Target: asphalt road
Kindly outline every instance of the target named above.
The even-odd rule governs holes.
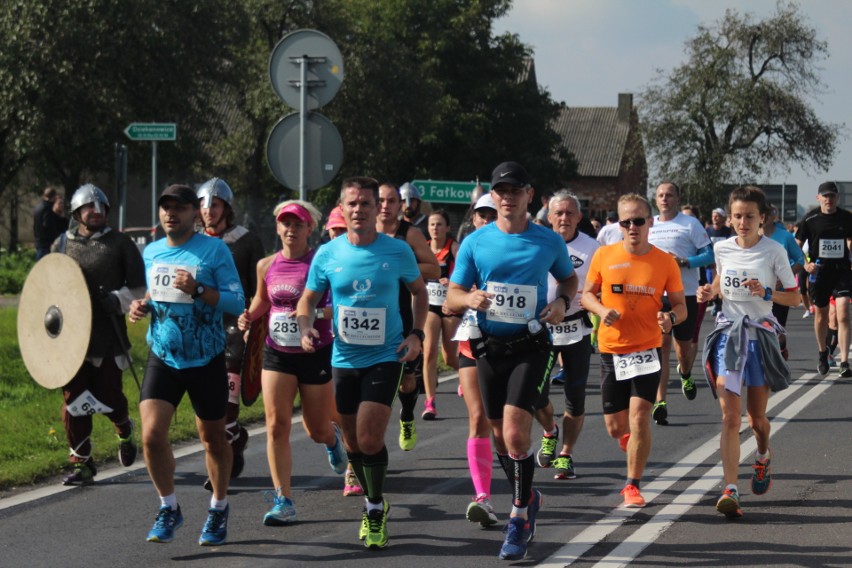
[[[718,444],[720,412],[703,380],[696,401],[687,402],[674,387],[669,390],[670,426],[653,426],[653,448],[641,488],[649,506],[638,511],[619,508],[625,470],[625,456],[605,432],[600,407],[597,356],[593,356],[585,427],[575,454],[577,480],[553,480],[552,470],[537,469],[535,485],[544,495],[537,538],[524,561],[509,564],[496,558],[503,538],[500,528],[482,530],[466,521],[463,514],[472,496],[465,455],[467,420],[463,402],[455,395],[457,381],[446,379],[438,390],[439,421],[418,423],[419,442],[414,452],[402,452],[397,445],[398,426],[393,422],[386,441],[391,455],[386,497],[391,504],[388,550],[367,552],[357,538],[362,499],[342,496],[343,479],[330,473],[323,449],[309,441],[301,428],[294,428],[294,495],[299,521],[288,527],[264,527],[260,520],[269,507],[263,496],[269,485],[263,428],[252,429],[245,470],[230,489],[231,514],[227,544],[215,548],[198,547],[197,538],[206,516],[209,494],[200,487],[205,478],[202,455],[196,443],[178,448],[178,495],[186,521],[171,544],[151,544],[144,541],[159,504],[141,461],[131,469],[113,467],[101,471],[94,486],[68,489],[55,482],[0,498],[0,564],[5,567],[32,566],[102,567],[179,565],[189,567],[338,566],[401,567],[530,565],[553,566],[852,566],[852,493],[850,415],[852,379],[838,379],[834,370],[826,377],[815,375],[816,351],[810,320],[801,320],[802,309],[792,310],[789,325],[794,386],[770,397],[774,483],[766,496],[751,496],[748,479],[754,446],[750,432],[744,430],[740,489],[745,518],[729,522],[713,508],[721,489]],[[492,498],[503,522],[510,507],[509,485],[495,461]],[[559,412],[562,407],[561,391],[550,395]]]

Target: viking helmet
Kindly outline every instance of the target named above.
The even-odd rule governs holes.
[[[201,208],[209,208],[212,202],[212,197],[217,197],[223,200],[229,206],[233,206],[233,192],[228,184],[223,179],[214,177],[201,185],[197,191],[197,194],[201,202]]]
[[[106,212],[103,208],[109,209],[110,205],[105,193],[99,188],[92,184],[85,184],[76,190],[71,199],[70,206],[72,213],[76,213],[77,210],[86,204],[93,203],[97,212],[105,214]]]

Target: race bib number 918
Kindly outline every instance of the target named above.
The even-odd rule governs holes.
[[[537,287],[533,285],[519,285],[496,282],[487,282],[487,291],[494,294],[486,317],[490,321],[519,324],[524,324],[536,314]]]

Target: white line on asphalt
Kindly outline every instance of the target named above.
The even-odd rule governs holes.
[[[626,565],[682,515],[698,502],[719,483],[722,470],[720,461],[690,487],[657,513],[596,565],[609,567]],[[639,511],[618,507],[605,517],[576,536],[539,566],[550,568],[568,566],[620,527],[624,522]],[[693,470],[697,464],[702,464],[718,450],[720,437],[718,434],[685,457],[678,463],[644,486],[643,494],[648,504]],[[831,386],[832,382],[822,380],[819,384],[797,399],[771,421],[773,426],[771,436],[776,433],[811,402]],[[771,397],[767,406],[767,413],[804,387],[806,382],[817,376],[813,372],[802,376],[789,388]],[[741,456],[747,456],[756,449],[754,438],[750,436],[741,446]],[[746,423],[742,431],[749,429]]]

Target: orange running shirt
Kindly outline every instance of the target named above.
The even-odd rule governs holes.
[[[596,282],[600,285],[601,303],[608,308],[615,308],[622,316],[611,326],[601,325],[598,331],[599,351],[623,355],[659,347],[662,343],[662,333],[657,321],[657,312],[661,310],[663,292],[683,292],[680,270],[672,256],[652,246],[650,251],[643,255],[632,255],[625,250],[622,242],[600,247],[593,256],[586,280]]]

